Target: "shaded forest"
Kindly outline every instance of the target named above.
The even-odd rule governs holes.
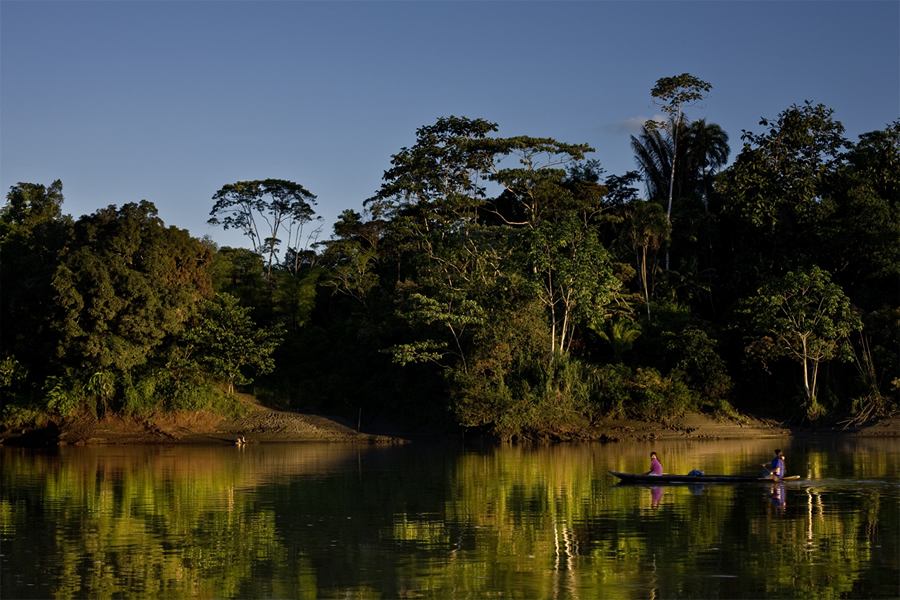
[[[668,119],[648,122],[631,143],[636,170],[607,175],[587,145],[526,136],[496,138],[497,123],[451,116],[417,129],[414,144],[395,153],[381,185],[358,211],[344,210],[327,241],[316,241],[315,195],[296,182],[274,179],[227,184],[212,196],[210,223],[246,233],[249,248],[221,247],[163,223],[149,201],[102,208],[76,219],[64,214],[62,183],[21,183],[11,188],[0,216],[3,423],[11,428],[78,413],[144,415],[160,411],[236,411],[235,391],[253,394],[269,406],[453,430],[462,428],[507,438],[539,429],[583,426],[611,416],[661,420],[693,410],[731,417],[747,412],[797,423],[863,421],[896,411],[900,386],[900,120],[850,141],[830,108],[805,102],[761,121],[757,132],[745,130],[732,162],[728,135],[716,124],[689,118],[690,108],[710,87],[688,75],[660,80],[651,94]]]

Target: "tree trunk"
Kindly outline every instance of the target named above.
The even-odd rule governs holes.
[[[673,128],[673,149],[672,162],[670,171],[669,194],[667,212],[667,222],[671,231],[671,214],[673,199],[674,177],[677,158],[677,152],[678,132],[680,125],[681,105],[679,105],[678,113]],[[666,271],[670,271],[670,241],[666,243],[666,252],[665,265]]]

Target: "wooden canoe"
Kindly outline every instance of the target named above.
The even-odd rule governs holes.
[[[623,482],[646,483],[727,483],[760,482],[767,482],[771,483],[776,481],[770,478],[755,476],[729,475],[678,475],[672,474],[656,475],[634,474],[609,471],[609,473],[618,478]],[[779,480],[783,481],[788,481],[800,479],[799,475],[787,476]]]

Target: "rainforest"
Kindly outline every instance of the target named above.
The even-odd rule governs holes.
[[[271,408],[342,416],[365,424],[383,421],[511,439],[537,431],[587,426],[609,417],[662,421],[692,410],[730,419],[753,413],[792,423],[865,422],[897,410],[900,378],[900,119],[850,141],[833,110],[810,102],[792,105],[733,140],[715,123],[689,119],[690,107],[710,86],[687,75],[660,80],[652,94],[668,118],[647,123],[630,142],[636,170],[608,175],[588,145],[539,137],[497,137],[498,124],[479,118],[443,117],[416,130],[414,143],[394,154],[380,186],[359,210],[345,210],[325,235],[316,237],[316,195],[301,183],[279,179],[233,182],[210,194],[210,223],[247,234],[248,247],[227,247],[162,222],[152,202],[107,206],[75,219],[65,213],[62,181],[21,183],[10,188],[0,215],[2,342],[0,373],[3,427],[21,429],[74,415],[142,415],[204,410],[227,415],[241,410],[237,394],[249,394]]]

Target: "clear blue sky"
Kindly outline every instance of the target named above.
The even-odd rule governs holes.
[[[0,1],[0,186],[4,193],[17,182],[49,183],[58,178],[64,183],[64,212],[77,217],[110,204],[152,200],[166,224],[186,228],[195,236],[211,235],[220,245],[246,245],[246,237],[206,225],[214,193],[226,183],[272,177],[296,181],[318,196],[317,212],[329,223],[345,208],[356,209],[378,189],[391,155],[414,142],[416,128],[453,114],[498,122],[501,136],[526,135],[592,145],[607,174],[621,174],[635,167],[628,140],[641,120],[658,114],[649,93],[657,79],[688,72],[714,85],[706,102],[687,115],[719,123],[731,137],[732,157],[741,146],[741,129],[760,132],[759,120],[807,100],[833,108],[851,141],[900,117],[900,1],[692,2],[614,1],[584,2],[24,2]]]

